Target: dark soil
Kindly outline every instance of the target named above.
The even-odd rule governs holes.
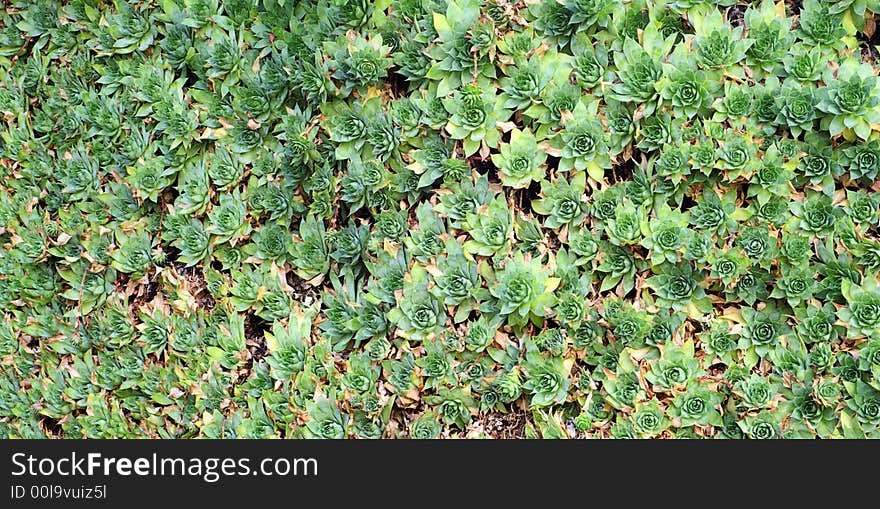
[[[467,160],[471,168],[476,170],[482,174],[487,174],[490,183],[500,182],[500,177],[498,174],[498,169],[492,161],[491,156],[485,159],[483,159],[479,154],[475,154],[470,157]]]
[[[861,44],[861,51],[862,61],[867,63],[874,64],[878,63],[878,58],[880,58],[880,52],[874,44],[870,43],[871,44]]]
[[[860,42],[860,46],[862,61],[874,65],[880,57],[880,51],[878,51],[877,46],[880,46],[880,31],[876,27],[869,38],[865,33],[861,32],[857,33],[857,37]],[[876,18],[870,21],[871,22],[875,22]]]
[[[614,183],[632,180],[634,169],[635,171],[637,157],[640,158],[641,154],[638,150],[634,149],[632,156],[613,165],[611,172],[611,179]]]
[[[409,83],[406,77],[392,70],[388,74],[387,81],[394,97],[400,97],[406,94],[409,88]]]
[[[495,437],[505,439],[512,439],[523,438],[525,435],[525,427],[527,419],[525,414],[514,411],[507,413],[494,416],[495,426]]]
[[[50,435],[54,437],[61,437],[64,435],[63,430],[61,426],[57,420],[49,417],[43,417],[40,422],[44,430]]]
[[[744,5],[735,5],[728,8],[726,14],[729,23],[735,28],[744,25],[744,15],[748,7]]]
[[[286,282],[293,290],[293,299],[301,303],[306,306],[319,299],[319,290],[315,287],[310,285],[304,280],[300,278],[292,271],[288,271],[286,274]]]
[[[249,312],[245,317],[244,330],[253,362],[257,362],[267,355],[268,350],[264,335],[269,329],[270,323]]]
[[[175,268],[178,274],[184,277],[190,284],[190,291],[196,299],[197,304],[201,309],[210,310],[215,306],[215,301],[207,287],[202,268],[199,266],[186,267],[179,263],[175,263]]]

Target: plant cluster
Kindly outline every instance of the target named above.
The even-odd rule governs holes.
[[[0,437],[302,438],[571,437],[589,438],[880,438],[880,86],[873,45],[878,0],[736,1],[648,0],[13,0],[0,15],[0,309]]]

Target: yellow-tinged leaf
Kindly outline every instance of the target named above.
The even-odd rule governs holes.
[[[704,314],[697,308],[695,304],[691,302],[687,305],[686,309],[688,317],[692,319],[696,320],[700,319]]]
[[[370,86],[372,87],[369,87],[366,95],[365,100],[369,100],[377,97],[381,97],[383,95],[383,91],[375,86]]]
[[[396,257],[397,253],[399,250],[400,246],[388,239],[385,239],[383,243],[383,250],[390,254],[392,257]]]
[[[446,17],[442,14],[433,11],[433,20],[435,29],[438,33],[445,30],[447,31],[451,31],[451,28]]]
[[[848,9],[844,14],[842,21],[842,27],[846,30],[848,34],[853,35],[857,33],[857,29],[853,21],[852,16],[852,11]]]
[[[212,128],[205,128],[200,135],[200,139],[221,139],[227,136],[227,132],[226,128],[221,127],[216,129]]]
[[[597,182],[604,182],[605,171],[602,167],[598,165],[595,160],[588,162],[587,168],[587,172],[590,177]]]
[[[786,14],[786,9],[785,2],[781,1],[780,1],[776,3],[774,7],[774,11],[777,17],[781,18],[785,18]]]
[[[561,278],[549,277],[545,283],[545,291],[550,292],[554,291],[558,288],[561,283]]]
[[[742,324],[746,322],[743,318],[739,309],[728,308],[723,315],[717,315],[718,318],[728,321]]]

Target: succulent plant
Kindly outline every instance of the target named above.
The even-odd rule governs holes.
[[[869,47],[879,6],[877,1],[724,2],[630,0],[379,0],[89,2],[19,2],[0,14],[0,159],[5,170],[0,198],[0,302],[6,312],[0,345],[0,438],[437,438],[519,436],[550,438],[880,438],[880,197],[880,87]],[[498,430],[507,411],[524,425]]]

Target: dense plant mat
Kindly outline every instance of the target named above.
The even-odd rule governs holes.
[[[0,307],[0,437],[305,437],[880,438],[880,185],[880,94],[874,49],[876,0],[723,2],[619,0],[144,0],[31,0],[9,3],[0,15],[0,167]]]

